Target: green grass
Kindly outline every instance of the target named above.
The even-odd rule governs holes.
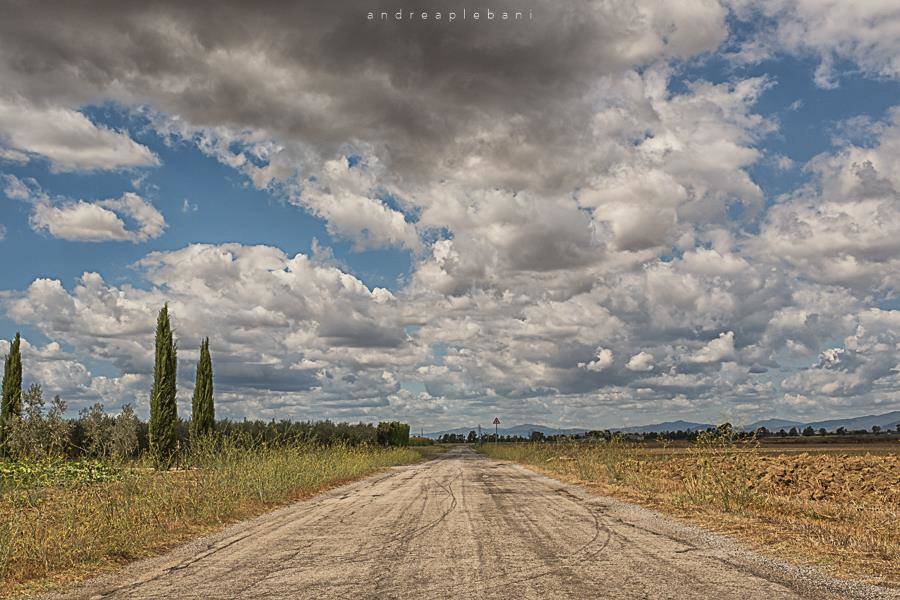
[[[44,465],[44,471],[33,465],[3,466],[10,475],[0,497],[0,597],[61,584],[129,560],[151,555],[180,542],[238,520],[254,516],[283,503],[305,497],[391,466],[420,461],[424,454],[416,449],[332,446],[300,446],[243,448],[218,442],[194,452],[185,468],[161,473],[138,464],[121,468],[81,463]]]
[[[45,461],[0,461],[0,495],[4,492],[34,488],[55,487],[71,487],[120,480],[124,472],[120,467],[94,460],[69,461],[61,460],[47,460]]]

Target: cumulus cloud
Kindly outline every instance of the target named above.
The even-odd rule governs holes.
[[[41,385],[46,399],[53,395],[61,395],[73,412],[99,401],[103,403],[110,409],[114,410],[127,403],[137,405],[146,395],[146,380],[143,376],[125,375],[118,377],[96,376],[73,353],[65,351],[58,342],[49,342],[42,346],[33,343],[26,337],[22,337],[21,344],[23,363],[28,366],[23,372],[23,382],[25,386],[35,383]],[[1,339],[0,344],[0,355],[5,355],[9,352],[10,344],[9,340]]]
[[[733,359],[735,355],[734,342],[734,332],[730,331],[720,334],[718,338],[712,340],[694,354],[690,359],[691,362],[705,364],[716,363]]]
[[[652,354],[642,351],[631,357],[626,365],[627,370],[642,372],[643,371],[651,371],[654,367],[654,358]]]
[[[133,193],[125,193],[121,198],[90,202],[82,201],[68,202],[58,205],[42,202],[35,204],[30,220],[31,226],[37,231],[44,230],[54,237],[70,241],[89,242],[119,241],[142,242],[159,237],[165,229],[166,223],[161,213],[146,200]],[[125,218],[132,219],[136,226],[133,230],[126,225]]]
[[[614,357],[611,350],[603,348],[599,348],[595,359],[589,362],[585,363],[584,362],[578,363],[579,368],[585,369],[589,371],[600,372],[610,367],[613,363]]]
[[[403,213],[388,206],[383,200],[376,197],[378,184],[378,170],[367,164],[361,163],[351,166],[349,159],[344,156],[326,162],[315,184],[304,187],[294,200],[327,222],[330,233],[340,237],[347,237],[355,241],[358,249],[385,246],[402,246],[416,251],[420,246],[419,236],[415,226],[408,221]]]
[[[857,327],[853,334],[845,338],[843,346],[829,348],[823,351],[813,365],[786,378],[782,386],[784,390],[812,399],[826,397],[833,403],[845,402],[854,397],[871,392],[879,385],[893,390],[900,381],[900,339],[897,334],[900,323],[900,311],[885,311],[877,309],[870,309],[855,316]]]
[[[161,236],[167,226],[165,218],[150,202],[135,193],[127,192],[120,198],[92,201],[61,199],[52,199],[34,179],[22,180],[12,175],[2,175],[5,196],[31,204],[30,226],[36,231],[45,231],[54,237],[71,241],[90,242],[119,241],[144,242]]]
[[[76,353],[115,364],[127,375],[145,377],[151,372],[155,313],[168,301],[182,354],[189,361],[205,335],[211,338],[216,359],[217,389],[227,392],[257,388],[283,394],[283,403],[311,402],[310,396],[298,396],[302,391],[321,400],[350,402],[354,399],[382,399],[400,388],[396,380],[383,374],[400,365],[415,363],[419,350],[409,343],[393,294],[382,288],[369,289],[354,277],[334,267],[317,265],[302,253],[291,257],[272,247],[228,244],[219,246],[192,245],[175,252],[151,253],[136,266],[149,283],[148,289],[110,285],[96,273],[85,273],[70,292],[55,279],[37,279],[24,291],[4,300],[9,316],[18,322],[32,324],[49,337],[73,348]]]
[[[770,30],[758,33],[744,44],[736,56],[748,60],[760,60],[778,52],[809,53],[817,56],[820,62],[815,74],[815,82],[822,88],[833,88],[839,85],[840,77],[835,68],[837,61],[851,61],[868,74],[891,78],[900,78],[900,42],[896,33],[900,20],[896,6],[887,0],[862,3],[824,2],[817,0],[729,0],[728,3],[739,19],[772,24]]]
[[[900,225],[896,216],[900,200],[900,177],[896,174],[900,163],[900,110],[896,106],[890,112],[887,120],[872,128],[874,142],[866,147],[847,143],[836,152],[818,155],[806,167],[813,177],[813,182],[784,197],[768,211],[759,236],[750,243],[756,253],[772,261],[790,265],[798,276],[825,283],[848,285],[865,293],[872,288],[884,291],[896,290],[900,271]]]
[[[132,140],[127,133],[96,125],[76,110],[60,106],[39,106],[21,98],[0,97],[0,148],[4,147],[4,157],[24,163],[31,154],[48,159],[54,171],[105,170],[158,165],[160,160],[150,149]]]

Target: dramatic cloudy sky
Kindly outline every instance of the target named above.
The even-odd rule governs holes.
[[[171,306],[181,359],[178,397],[186,413],[200,339],[211,337],[219,416],[351,420],[403,419],[426,429],[487,424],[496,413],[506,422],[609,426],[678,419],[744,422],[774,415],[806,419],[900,409],[900,5],[890,0],[671,0],[453,2],[452,9],[533,10],[533,22],[369,22],[367,11],[398,10],[396,0],[271,3],[28,2],[0,0],[0,327],[4,338],[23,332],[25,378],[67,398],[73,411],[99,400],[112,410],[130,402],[146,415],[156,312],[165,301]],[[433,13],[451,5],[422,2]]]

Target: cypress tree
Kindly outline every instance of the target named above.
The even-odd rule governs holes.
[[[176,349],[166,303],[159,313],[156,331],[154,379],[151,395],[151,406],[149,426],[149,445],[151,454],[158,468],[169,468],[174,458],[176,443],[177,409],[176,402],[176,374],[177,366]]]
[[[22,408],[22,367],[20,349],[20,334],[17,332],[15,337],[11,344],[9,353],[5,359],[2,386],[2,402],[0,402],[0,451],[5,444],[8,421],[13,417],[20,416]]]
[[[192,403],[191,433],[194,438],[212,433],[214,426],[213,381],[212,365],[209,350],[209,339],[207,337],[201,344],[200,357],[197,367],[194,393]]]

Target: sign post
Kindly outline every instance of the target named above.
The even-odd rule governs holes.
[[[499,423],[500,425],[500,421],[498,417],[494,417],[493,423],[495,426],[495,443],[499,442],[498,427]]]

